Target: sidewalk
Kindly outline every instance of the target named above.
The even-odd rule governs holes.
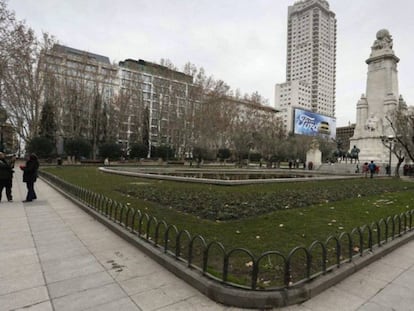
[[[8,202],[4,200],[0,204],[0,310],[60,311],[65,310],[97,310],[101,311],[158,310],[241,310],[225,307],[210,300],[166,270],[110,231],[61,195],[41,180],[35,184],[38,200],[30,203],[22,203],[26,193],[20,172],[16,169],[13,187],[14,202]],[[300,305],[279,309],[286,311],[353,310],[402,310],[414,310],[414,242],[410,242],[394,252],[312,299]]]

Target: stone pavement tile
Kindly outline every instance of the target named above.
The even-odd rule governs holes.
[[[17,309],[14,311],[53,311],[53,308],[50,301],[45,301],[47,302],[38,303],[30,306]]]
[[[86,265],[97,263],[96,259],[93,255],[89,253],[90,254],[80,255],[75,256],[68,258],[62,258],[51,260],[46,261],[42,261],[42,266],[45,271],[59,270],[66,269],[76,268],[81,266]]]
[[[104,264],[108,272],[112,277],[118,281],[121,281],[129,279],[140,276],[147,276],[151,274],[155,273],[161,269],[161,270],[165,269],[159,265],[155,262],[148,260],[143,261],[139,261],[131,260],[125,261],[121,264],[117,261],[112,263],[108,262]],[[121,268],[116,268],[118,264]]]
[[[382,280],[374,278],[365,274],[362,274],[357,272],[350,277],[346,278],[335,286],[336,289],[349,293],[349,294],[357,296],[366,300],[368,300],[378,292],[384,288],[389,282]]]
[[[382,258],[381,257],[381,262],[382,262],[391,266],[397,267],[402,269],[406,269],[413,266],[414,264],[414,255],[412,252],[412,248],[411,250],[411,254],[407,254],[407,252],[405,251],[401,251],[401,253],[398,249],[393,252],[389,254]]]
[[[356,310],[359,311],[396,311],[396,309],[389,307],[380,305],[372,302],[368,302]]]
[[[12,259],[18,259],[19,257],[30,256],[35,256],[37,255],[35,246],[28,248],[17,249],[9,252],[1,251],[0,254],[0,261]]]
[[[401,268],[386,263],[381,260],[374,262],[362,269],[357,272],[359,274],[363,274],[367,276],[368,277],[374,278],[380,280],[389,282],[398,277],[404,270],[405,269]]]
[[[27,234],[15,234],[10,236],[6,239],[1,239],[0,242],[0,250],[3,252],[8,252],[13,251],[18,249],[22,249],[33,248],[34,246],[33,240],[31,236]]]
[[[87,246],[90,251],[94,253],[106,250],[117,249],[123,247],[130,246],[130,244],[123,239],[119,237],[112,233],[110,234],[109,234],[104,238],[95,239],[91,238],[81,238],[82,242]]]
[[[181,310],[182,311],[190,310],[205,311],[215,311],[219,310],[223,311],[234,310],[234,311],[239,310],[248,311],[254,309],[250,309],[230,308],[225,306],[214,302],[201,294],[198,295],[171,305],[168,305],[156,310],[163,311],[168,311],[172,310],[177,311]]]
[[[88,228],[88,230],[79,231],[72,228],[73,232],[75,232],[78,238],[94,252],[97,252],[106,250],[111,249],[118,244],[119,246],[118,247],[129,245],[123,241],[119,243],[118,236],[114,235],[114,233],[110,231],[106,231],[97,229],[98,230],[93,230],[93,228]]]
[[[179,286],[173,285],[169,285],[130,296],[141,309],[145,311],[158,309],[178,303],[198,295],[199,294],[194,288],[184,283]]]
[[[28,216],[31,230],[35,233],[39,233],[44,232],[44,234],[46,234],[51,231],[63,231],[68,230],[68,228],[64,222],[62,220],[58,219],[43,218],[39,219],[34,219],[30,216]]]
[[[395,284],[400,285],[408,288],[412,290],[414,294],[414,269],[410,269],[405,271],[391,283]],[[414,310],[414,305],[413,308]]]
[[[77,248],[79,249],[86,248],[84,244],[81,241],[77,240],[72,240],[72,241],[60,244],[46,245],[39,246],[37,247],[39,255],[45,254],[50,252],[59,251],[63,251],[66,249],[72,249]]]
[[[48,202],[50,202],[50,199],[47,193],[46,193],[43,195],[39,193],[38,197],[40,197],[36,200],[31,202],[27,202],[23,203],[23,207],[24,207],[27,213],[33,212],[36,213],[44,213],[47,208],[51,208],[48,206]],[[44,197],[45,199],[42,198]]]
[[[146,255],[137,248],[131,245],[126,245],[128,246],[116,248],[108,250],[98,251],[100,252],[94,252],[95,257],[101,262],[105,262],[109,260],[116,260],[120,262],[133,260],[141,262],[145,260],[152,260]]]
[[[133,295],[150,290],[159,288],[164,287],[168,285],[175,284],[180,282],[180,280],[172,274],[166,271],[162,271],[160,272],[156,272],[149,275],[142,276],[136,277],[119,282],[119,283],[129,296]]]
[[[57,269],[45,270],[44,273],[46,281],[49,285],[49,283],[61,281],[93,273],[99,272],[103,270],[102,266],[96,263],[88,263],[90,264],[84,263],[79,263],[79,266],[67,267],[61,269]]]
[[[285,307],[277,308],[278,311],[315,311],[305,307],[301,304],[298,305],[294,305]],[[316,311],[317,311],[316,309],[314,310]]]
[[[61,218],[59,216],[55,211],[49,204],[46,200],[42,206],[40,206],[32,207],[32,205],[28,206],[27,204],[26,213],[29,220],[30,221],[36,224],[37,224],[42,221],[57,222],[61,222]]]
[[[0,224],[0,240],[6,239],[9,237],[8,236],[20,234],[24,235],[28,235],[31,234],[30,228],[28,224],[26,222],[24,225],[20,225],[12,226],[8,228],[2,227]]]
[[[64,230],[51,230],[54,232],[48,231],[36,232],[34,235],[34,237],[35,241],[42,240],[42,239],[47,240],[53,237],[54,238],[58,238],[58,237],[62,238],[66,237],[75,238],[76,236],[69,228],[65,227]]]
[[[15,309],[28,307],[33,305],[48,301],[49,298],[46,286],[37,287],[24,290],[4,295],[0,295],[0,311],[4,311],[15,310]]]
[[[69,279],[80,276],[94,273],[99,272],[105,269],[97,262],[93,256],[87,254],[68,258],[64,258],[57,260],[53,260],[42,263],[44,271],[44,275],[47,283],[50,283],[64,280]]]
[[[22,214],[22,216],[15,217],[11,217],[4,211],[8,211],[8,209],[3,209],[3,213],[0,213],[0,232],[18,232],[18,230],[26,230],[29,228],[26,216],[25,214]],[[2,211],[1,207],[0,206],[0,211]]]
[[[9,293],[17,292],[23,290],[38,287],[46,284],[45,283],[42,272],[39,265],[33,269],[32,267],[30,271],[24,272],[26,271],[20,271],[20,273],[13,274],[0,278],[0,295],[11,294]]]
[[[120,287],[116,283],[112,283],[101,287],[86,290],[62,297],[53,299],[53,303],[55,311],[67,311],[84,310],[92,307],[97,306],[127,297]]]
[[[104,272],[99,272],[81,276],[74,278],[48,284],[48,287],[51,298],[56,298],[69,295],[78,292],[83,291],[87,289],[95,288],[112,283],[114,282],[111,276],[107,272],[103,271]]]
[[[41,223],[34,225],[30,224],[31,231],[36,234],[36,233],[44,231],[51,232],[64,231],[69,230],[63,222],[61,223]]]
[[[62,219],[66,225],[72,228],[72,227],[76,229],[81,229],[85,227],[85,225],[92,225],[97,222],[94,218],[90,217],[89,215],[82,211],[59,211],[58,214]]]
[[[7,218],[12,219],[12,217],[14,222],[14,218],[21,218],[26,216],[26,214],[25,209],[21,206],[17,206],[17,203],[9,203],[4,202],[4,204],[0,202],[0,215],[1,219],[0,223],[7,222],[7,220],[3,217],[1,217],[2,216],[7,214]]]
[[[116,248],[93,253],[99,262],[107,269],[112,269],[115,264],[122,265],[126,265],[130,263],[136,262],[141,264],[147,261],[154,262],[136,248],[129,245],[130,246]]]
[[[35,262],[27,265],[17,266],[18,265],[13,266],[9,266],[4,264],[3,261],[0,261],[1,265],[0,266],[0,280],[4,278],[8,278],[19,277],[27,276],[31,274],[38,273],[38,272],[42,273],[41,266],[40,268],[39,262]]]
[[[414,300],[413,289],[403,286],[397,284],[391,283],[385,288],[371,299],[370,302],[375,303],[379,305],[391,308],[394,310],[414,310]]]
[[[57,260],[57,259],[75,257],[81,255],[85,255],[90,254],[89,250],[78,242],[74,244],[76,245],[71,244],[67,245],[61,245],[57,247],[54,244],[54,247],[43,247],[39,253],[39,257],[42,262],[46,261]]]
[[[24,269],[25,265],[39,264],[39,257],[38,257],[34,255],[23,255],[25,256],[17,257],[10,257],[0,260],[0,276],[4,270],[15,269],[13,268]]]
[[[155,289],[150,291],[145,292],[135,295],[131,296],[131,297],[141,310],[146,311],[157,310],[163,307],[169,306],[173,304],[180,302],[175,300],[167,295],[162,289]]]
[[[34,234],[34,238],[36,246],[38,247],[45,246],[47,247],[52,246],[55,244],[60,244],[64,245],[78,242],[80,240],[72,233],[67,231],[65,232],[59,232],[55,234],[52,234],[48,237],[38,237],[37,234]]]
[[[79,236],[83,238],[88,239],[87,238],[95,240],[101,238],[101,239],[109,236],[114,233],[107,228],[98,223],[94,220],[88,221],[78,221],[75,223],[71,223],[66,220],[68,219],[65,219],[67,226]]]
[[[390,254],[397,254],[400,256],[407,256],[413,258],[414,258],[414,254],[412,251],[412,250],[414,246],[414,240],[413,240],[399,247]]]
[[[320,311],[333,311],[331,310],[340,311],[354,311],[363,304],[366,300],[359,297],[337,289],[334,286],[302,304],[302,306],[311,310]]]
[[[121,298],[123,299],[113,301],[105,304],[86,309],[83,310],[87,311],[112,311],[116,310],[125,311],[141,311],[141,309],[128,297],[126,298]]]
[[[4,222],[3,224],[0,224],[0,237],[9,234],[17,234],[21,232],[25,232],[30,231],[30,228],[28,223],[26,219],[22,219],[10,220],[8,218],[8,222]],[[6,216],[1,216],[0,214],[0,217],[8,217]]]
[[[57,209],[55,205],[54,204],[54,209],[57,214],[63,219],[64,219],[69,223],[77,224],[76,220],[80,220],[82,222],[88,222],[95,221],[97,222],[94,218],[84,211],[72,203],[72,202],[64,200],[60,200],[61,203],[59,205],[60,207],[65,206],[64,208]],[[66,202],[66,207],[65,205]]]

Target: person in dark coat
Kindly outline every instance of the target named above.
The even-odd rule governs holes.
[[[15,162],[16,158],[15,155],[12,155],[10,159],[7,162],[9,165],[11,169],[11,173],[9,177],[10,177],[6,185],[6,194],[9,202],[12,201],[12,183],[14,171]]]
[[[37,173],[39,166],[39,162],[37,157],[34,153],[29,156],[29,158],[26,163],[25,166],[20,166],[20,167],[23,171],[23,182],[25,182],[28,190],[26,198],[27,199],[22,202],[30,202],[36,199],[37,199],[37,197],[34,188],[34,183],[36,182],[37,178]]]
[[[4,187],[6,190],[6,194],[8,201],[12,201],[11,187],[10,183],[12,179],[12,176],[13,172],[11,167],[5,158],[5,154],[1,152],[0,153],[0,202],[1,200],[2,193]]]

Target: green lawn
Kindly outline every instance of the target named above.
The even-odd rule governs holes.
[[[335,181],[316,181],[292,183],[282,183],[240,186],[216,186],[119,176],[100,172],[94,167],[42,168],[66,180],[148,213],[171,224],[175,224],[179,229],[187,229],[192,235],[201,234],[209,241],[216,240],[221,241],[226,248],[245,247],[257,254],[269,250],[277,250],[287,253],[297,245],[308,246],[316,239],[324,240],[330,235],[346,231],[350,232],[352,228],[373,222],[383,218],[414,209],[414,183],[389,178],[358,179]]]

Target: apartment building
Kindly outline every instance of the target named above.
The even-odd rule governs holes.
[[[149,141],[149,158],[151,154],[151,147],[163,145],[174,146],[177,153],[183,153],[187,142],[189,133],[188,129],[191,129],[191,117],[194,112],[194,105],[197,99],[192,97],[193,77],[172,69],[153,63],[142,60],[127,59],[119,63],[120,93],[126,101],[119,106],[122,116],[122,120],[118,134],[118,141],[128,150],[132,142],[142,141]]]
[[[109,135],[109,117],[112,107],[112,101],[118,89],[117,67],[112,65],[108,57],[56,44],[41,57],[41,67],[45,82],[44,100],[52,103],[56,109],[58,132],[58,153],[62,152],[63,138],[82,137],[91,139],[96,143],[105,138],[104,135]]]
[[[275,85],[275,107],[281,111],[286,131],[291,132],[293,128],[292,116],[294,108],[306,109],[330,117],[335,117],[335,94],[336,72],[336,21],[335,14],[330,10],[328,2],[324,0],[301,0],[288,7],[287,42],[286,82]]]
[[[64,139],[74,137],[83,137],[93,142],[97,146],[104,141],[117,141],[127,155],[133,143],[141,143],[149,145],[147,157],[151,157],[152,147],[167,146],[174,149],[177,157],[189,154],[195,145],[204,145],[213,149],[223,146],[231,147],[229,141],[229,123],[241,122],[254,117],[259,123],[263,120],[274,120],[276,127],[279,120],[276,115],[276,109],[233,97],[212,95],[193,83],[193,77],[177,70],[140,59],[126,59],[115,65],[111,63],[108,57],[56,44],[51,50],[44,55],[42,62],[43,73],[46,78],[45,98],[51,100],[56,108],[59,122],[58,137],[61,146],[57,152],[61,153]]]

